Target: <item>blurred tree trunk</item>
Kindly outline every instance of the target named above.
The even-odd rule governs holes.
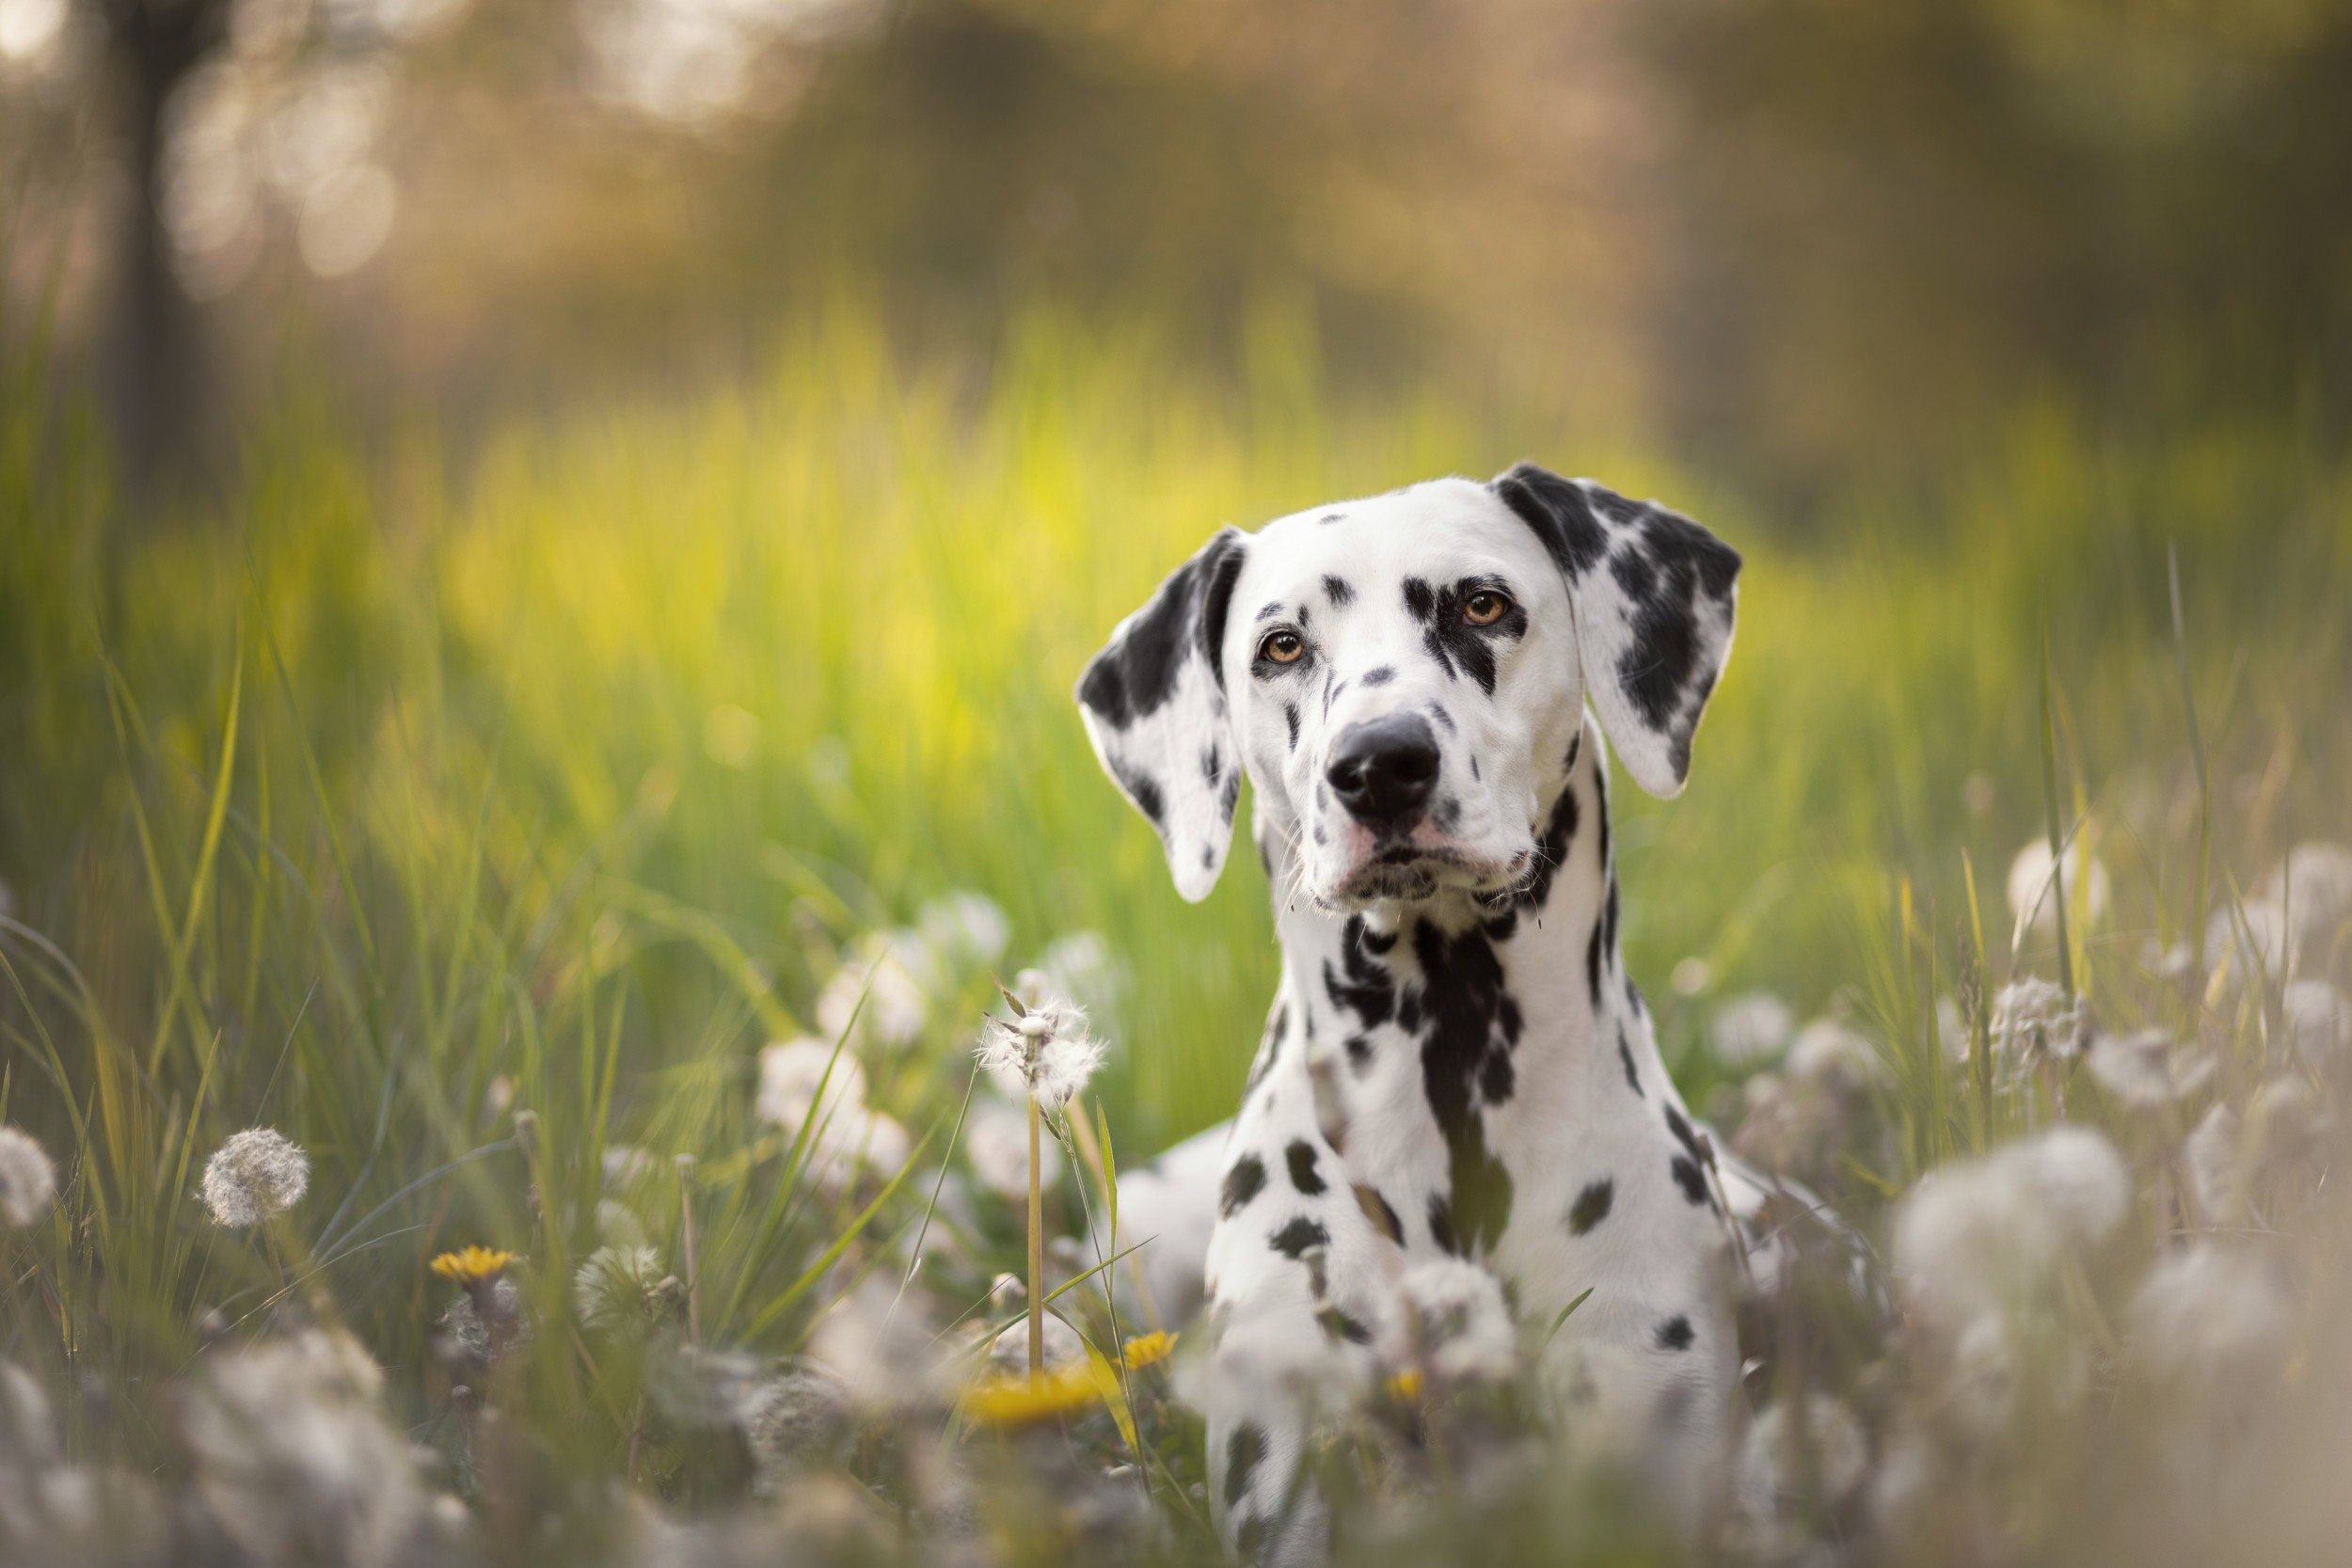
[[[164,118],[172,94],[225,34],[227,0],[107,0],[108,50],[122,98],[132,167],[131,203],[119,238],[117,297],[111,325],[114,417],[126,471],[135,487],[144,489],[188,446],[196,413],[200,372],[196,313],[173,269],[163,211],[167,129]]]

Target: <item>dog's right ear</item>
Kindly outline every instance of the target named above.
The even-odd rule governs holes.
[[[1149,601],[1117,626],[1108,644],[1090,661],[1075,690],[1088,734],[1105,770],[1159,833],[1177,890],[1187,901],[1199,902],[1213,889],[1227,856],[1244,766],[1230,727],[1221,657],[1229,606],[1246,554],[1245,535],[1229,527],[1166,579]]]

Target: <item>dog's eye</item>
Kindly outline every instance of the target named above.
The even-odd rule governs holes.
[[[1301,657],[1305,650],[1304,642],[1295,631],[1283,629],[1270,633],[1260,646],[1260,657],[1279,664],[1292,664]]]
[[[1501,619],[1509,607],[1510,600],[1501,593],[1490,590],[1483,590],[1471,594],[1465,605],[1463,613],[1465,621],[1471,626],[1483,626],[1491,625]]]

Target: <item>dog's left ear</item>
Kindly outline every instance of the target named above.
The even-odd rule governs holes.
[[[1651,503],[1631,501],[1589,480],[1569,480],[1525,462],[1492,481],[1492,490],[1536,531],[1566,578],[1586,688],[1607,736],[1634,781],[1654,796],[1673,798],[1686,782],[1694,733],[1731,649],[1740,556],[1690,518]]]
[[[1146,605],[1121,622],[1084,672],[1075,691],[1089,736],[1105,770],[1159,832],[1177,890],[1187,901],[1199,902],[1213,889],[1226,859],[1244,767],[1228,721],[1221,654],[1232,594],[1246,557],[1245,535],[1229,527],[1167,578]]]

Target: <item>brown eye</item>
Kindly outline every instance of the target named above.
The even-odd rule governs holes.
[[[1510,602],[1506,596],[1495,591],[1486,590],[1473,594],[1465,604],[1463,614],[1466,623],[1477,626],[1489,626],[1500,620],[1509,607]]]
[[[1285,629],[1270,633],[1261,644],[1260,653],[1261,657],[1279,664],[1290,664],[1298,660],[1305,651],[1303,641],[1295,632]]]

